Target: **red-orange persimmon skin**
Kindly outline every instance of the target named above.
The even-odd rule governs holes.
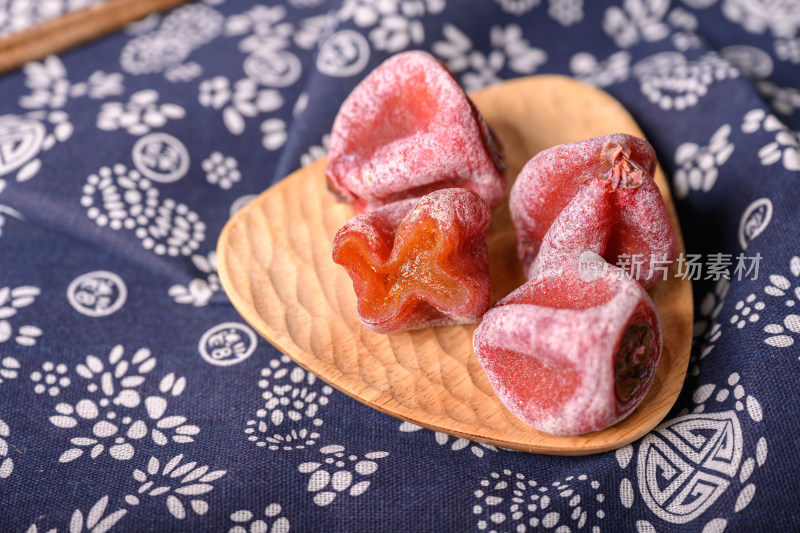
[[[358,317],[364,326],[375,332],[384,333],[435,326],[478,322],[490,305],[490,285],[486,233],[490,220],[490,208],[477,194],[462,188],[436,190],[420,199],[402,200],[355,217],[339,230],[333,243],[333,261],[345,267],[350,276],[357,298]]]
[[[576,258],[585,250],[596,252],[612,264],[618,264],[624,254],[630,263],[638,263],[632,274],[646,289],[663,277],[661,270],[673,262],[676,256],[676,240],[663,199],[652,178],[657,162],[653,149],[645,140],[626,134],[614,134],[555,147],[540,152],[525,165],[511,190],[510,209],[518,241],[518,253],[529,278],[535,277],[542,268],[542,260],[537,258],[546,236],[557,218],[571,203],[580,202],[593,216],[582,216],[579,209],[572,209],[578,219],[564,222],[565,227],[579,225],[583,235],[571,240],[561,239],[558,233],[548,235],[551,243],[557,242],[563,257],[571,256]]]
[[[609,427],[630,414],[645,396],[653,380],[662,349],[661,327],[653,302],[640,284],[619,274],[617,267],[607,265],[606,275],[587,280],[578,274],[577,266],[569,265],[562,269],[532,279],[490,309],[474,333],[473,343],[478,359],[499,399],[513,414],[539,431],[557,435],[576,435],[600,430]]]
[[[443,63],[423,51],[409,51],[392,56],[369,74],[351,93],[342,104],[332,127],[328,164],[326,172],[330,189],[344,200],[352,202],[359,213],[368,212],[383,205],[406,198],[418,198],[434,190],[461,186],[477,193],[493,208],[504,198],[507,186],[497,143],[480,114]]]

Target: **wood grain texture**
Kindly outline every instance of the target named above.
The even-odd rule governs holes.
[[[327,158],[301,169],[257,197],[234,216],[224,228],[217,247],[221,281],[234,306],[253,327],[296,362],[344,392],[378,410],[431,429],[511,449],[550,454],[575,455],[602,452],[620,447],[646,434],[666,416],[681,390],[690,355],[693,306],[690,283],[672,276],[650,290],[662,320],[664,348],[658,372],[648,396],[629,418],[606,430],[580,436],[562,437],[539,433],[510,414],[495,396],[471,348],[474,325],[445,327],[382,335],[365,330],[356,319],[356,300],[349,275],[331,260],[332,240],[338,229],[355,214],[350,205],[338,203],[326,189],[324,170]],[[559,144],[617,132],[644,136],[626,110],[608,94],[562,76],[537,76],[501,83],[471,96],[503,144],[512,181],[526,161],[540,150]],[[515,251],[515,238],[506,202],[495,210],[488,235],[494,300],[505,295],[526,281]],[[678,239],[679,251],[684,250],[674,209],[663,173],[659,168],[656,180],[665,198]]]
[[[0,74],[20,67],[30,61],[40,60],[48,55],[58,53],[119,29],[127,24],[141,19],[153,13],[164,11],[186,2],[188,0],[108,0],[43,22],[27,30],[9,36],[0,40]]]

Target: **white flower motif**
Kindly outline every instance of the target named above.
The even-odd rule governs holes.
[[[20,106],[26,109],[62,109],[70,98],[88,97],[94,99],[101,99],[114,95],[122,94],[124,91],[122,74],[116,73],[107,73],[101,70],[93,72],[85,82],[73,83],[67,78],[67,72],[61,60],[56,56],[48,56],[41,62],[29,62],[23,68],[26,78],[25,84],[33,92],[20,98]]]
[[[109,500],[109,496],[106,495],[96,502],[88,512],[85,517],[80,509],[76,509],[71,516],[69,524],[64,530],[69,530],[69,533],[106,533],[115,525],[127,514],[128,510],[124,509],[119,509],[106,515]],[[29,526],[25,533],[38,533],[38,526],[34,523]],[[57,533],[57,528],[48,529],[47,533]]]
[[[606,515],[603,506],[606,498],[604,493],[600,491],[600,483],[596,480],[590,480],[587,474],[566,477],[563,481],[556,481],[549,485],[540,484],[521,473],[513,473],[509,468],[499,472],[492,472],[479,482],[478,489],[472,492],[478,501],[472,508],[473,514],[478,515],[477,528],[483,531],[527,531],[528,526],[534,529],[542,528],[549,529],[559,527],[554,531],[570,531],[579,530],[600,531],[599,525]],[[586,524],[594,524],[589,528]]]
[[[794,37],[800,26],[800,4],[792,0],[724,0],[722,7],[722,12],[728,19],[741,25],[746,31],[757,34],[761,34],[769,30],[774,37]]]
[[[679,167],[675,172],[673,177],[676,196],[680,199],[686,198],[691,190],[707,192],[713,188],[719,174],[719,169],[728,159],[734,150],[734,145],[728,138],[732,129],[729,124],[724,124],[712,135],[708,145],[701,147],[694,143],[683,143],[676,149],[675,162]]]
[[[199,277],[194,279],[186,286],[178,284],[174,285],[169,289],[168,293],[177,303],[184,304],[191,304],[198,308],[207,305],[213,295],[221,290],[221,286],[217,271],[217,259],[216,252],[212,251],[206,256],[198,254],[192,256],[192,261],[194,265],[201,273],[205,274],[205,278]]]
[[[584,15],[583,10],[583,0],[550,0],[548,11],[549,15],[563,26],[568,27],[583,20]]]
[[[185,462],[181,464],[183,460],[183,454],[179,454],[170,459],[162,468],[158,458],[151,456],[147,464],[146,470],[134,469],[133,478],[140,484],[135,494],[130,494],[125,497],[125,502],[132,506],[139,505],[145,496],[154,497],[160,497],[166,495],[166,506],[171,515],[177,519],[182,520],[187,517],[187,505],[196,515],[203,515],[210,509],[207,501],[199,497],[212,491],[214,487],[211,483],[223,477],[228,472],[224,470],[217,470],[209,472],[209,466],[202,465],[198,467],[197,462]]]
[[[200,430],[198,426],[186,424],[187,418],[183,416],[165,416],[168,403],[165,396],[179,396],[185,388],[186,380],[171,373],[164,377],[159,384],[159,390],[164,396],[154,395],[142,399],[140,389],[146,380],[146,376],[155,366],[156,360],[146,348],[138,349],[130,359],[124,358],[124,348],[120,344],[111,349],[108,359],[108,367],[96,356],[88,355],[84,364],[79,364],[75,369],[78,375],[89,381],[86,389],[92,397],[82,399],[74,404],[63,402],[55,406],[56,415],[50,416],[50,421],[54,426],[64,429],[80,427],[85,436],[72,437],[69,442],[76,447],[67,449],[60,457],[59,462],[70,462],[82,456],[86,448],[91,448],[90,455],[94,460],[107,448],[110,456],[118,460],[130,460],[135,452],[133,443],[150,435],[154,443],[163,446],[171,440],[176,443],[193,442],[194,437]]]
[[[699,368],[696,364],[698,360],[707,356],[713,349],[716,342],[721,336],[721,325],[716,321],[723,307],[731,282],[723,277],[714,284],[714,288],[705,295],[698,308],[698,312],[693,329],[693,344],[701,346],[702,350],[698,356],[693,353],[691,360],[692,365],[689,372],[695,376],[699,374]]]
[[[495,0],[505,12],[519,16],[531,10],[540,4],[542,0]]]
[[[202,106],[222,110],[223,121],[228,130],[235,135],[241,135],[245,129],[245,117],[254,117],[261,113],[267,113],[281,108],[284,102],[279,92],[273,89],[258,89],[256,82],[249,78],[244,78],[237,81],[232,90],[228,79],[221,75],[211,79],[203,81],[200,85],[198,98]]]
[[[301,167],[309,165],[327,154],[329,150],[330,140],[330,134],[324,134],[319,145],[314,145],[310,146],[305,153],[301,155],[300,160]]]
[[[631,57],[629,52],[625,51],[618,51],[609,56],[606,60],[600,62],[591,54],[587,52],[581,52],[573,56],[570,61],[570,68],[573,73],[573,75],[585,83],[598,87],[606,87],[626,80],[630,75],[630,65]]]
[[[359,27],[364,28],[375,27],[368,33],[375,49],[391,53],[397,52],[406,48],[413,44],[418,45],[424,42],[425,37],[424,26],[421,19],[427,15],[441,13],[445,7],[445,0],[346,0],[337,14],[337,18],[343,22],[351,20]]]
[[[318,417],[319,409],[329,404],[329,396],[333,392],[331,387],[318,381],[315,375],[291,363],[288,356],[284,355],[277,359],[273,359],[268,366],[262,369],[258,386],[265,391],[261,394],[265,402],[264,407],[256,411],[256,418],[248,420],[245,432],[248,436],[248,440],[255,443],[257,447],[266,447],[271,450],[301,449],[315,444],[320,434],[307,426],[314,428],[323,425],[323,420]]]
[[[189,82],[194,80],[203,74],[203,67],[198,63],[192,61],[186,63],[169,67],[164,70],[164,78],[172,83]]]
[[[71,384],[71,379],[65,375],[67,372],[67,366],[62,363],[56,365],[49,361],[42,363],[42,371],[36,371],[32,373],[30,377],[36,384],[33,391],[37,394],[42,394],[46,392],[51,396],[57,396],[62,390]]]
[[[748,323],[752,323],[756,322],[761,318],[758,312],[763,310],[765,306],[764,301],[756,301],[756,295],[752,293],[744,299],[737,302],[735,306],[736,313],[731,316],[730,323],[736,325],[737,329],[741,329]]]
[[[216,77],[202,81],[199,85],[199,92],[198,99],[201,105],[214,109],[219,110],[229,102],[232,94],[229,79],[221,75]]]
[[[227,157],[218,151],[213,151],[208,158],[203,161],[201,166],[206,173],[206,180],[210,183],[218,186],[223,189],[229,189],[234,184],[241,180],[241,174],[238,168],[238,162],[232,157]]]
[[[248,35],[239,44],[239,49],[246,54],[259,50],[282,50],[287,47],[294,29],[292,24],[284,21],[287,12],[285,7],[280,5],[272,7],[258,5],[244,13],[228,17],[225,26],[225,36],[232,36]]]
[[[160,27],[148,33],[141,34],[128,42],[121,52],[119,61],[123,70],[135,75],[149,74],[165,71],[165,77],[171,81],[176,78],[180,81],[186,81],[188,73],[172,70],[179,68],[192,52],[217,37],[223,30],[224,16],[210,6],[201,4],[191,4],[174,9],[163,20]],[[191,79],[199,75],[198,66],[195,62],[194,67],[188,69]]]
[[[438,445],[449,446],[452,451],[458,451],[468,449],[477,457],[483,457],[486,450],[496,452],[497,448],[492,445],[471,441],[467,439],[458,437],[452,437],[444,433],[438,431],[434,433],[434,438]],[[421,431],[422,427],[410,422],[403,422],[399,427],[400,431],[406,433]]]
[[[490,31],[490,42],[493,49],[487,54],[473,49],[472,41],[456,27],[450,24],[445,24],[442,31],[447,40],[434,43],[432,49],[435,54],[445,60],[449,68],[455,73],[461,73],[461,82],[468,91],[476,90],[501,80],[501,71],[506,67],[519,74],[533,74],[547,59],[547,55],[543,50],[533,47],[524,39],[521,27],[513,23],[505,27],[493,26]]]
[[[743,117],[742,131],[746,133],[755,133],[762,129],[766,132],[775,132],[775,137],[773,141],[765,145],[757,152],[762,165],[769,166],[780,161],[785,169],[791,171],[800,171],[800,134],[789,129],[772,114],[768,114],[762,109],[757,108],[750,111]]]
[[[326,506],[332,503],[336,497],[346,492],[351,496],[357,496],[362,494],[370,487],[371,481],[365,478],[378,470],[379,465],[375,460],[389,456],[388,452],[380,451],[366,453],[361,461],[355,453],[346,455],[344,446],[338,445],[330,445],[320,449],[320,453],[327,456],[322,463],[316,462],[309,462],[301,463],[298,467],[298,471],[304,474],[311,474],[308,481],[307,491],[315,494],[313,498],[314,503],[319,506]],[[336,469],[332,474],[327,468]]]
[[[40,289],[33,286],[23,286],[12,288],[7,286],[0,288],[0,344],[8,341],[13,337],[16,343],[23,346],[32,346],[36,344],[36,339],[42,335],[42,331],[37,326],[25,325],[15,328],[9,320],[17,315],[18,310],[26,307],[34,303],[36,298],[40,293]]]
[[[669,0],[625,0],[622,7],[612,6],[605,11],[602,23],[603,29],[614,41],[620,48],[629,48],[641,41],[652,42],[661,40],[669,36],[669,28],[663,21],[669,8]]]
[[[306,50],[313,50],[327,37],[335,22],[335,19],[324,14],[310,17],[303,19],[299,22],[299,27],[294,31],[293,36],[294,43],[300,48]]]
[[[230,515],[230,519],[237,524],[229,529],[228,533],[266,532],[275,533],[288,533],[290,529],[290,522],[286,517],[280,516],[283,508],[277,503],[272,503],[266,507],[263,513],[266,519],[257,518],[254,520],[255,515],[250,511],[245,509],[236,511]]]
[[[781,114],[789,116],[793,114],[797,109],[800,109],[800,90],[793,87],[781,87],[769,81],[764,80],[759,82],[756,86],[759,94],[770,100],[771,106],[774,110]]]
[[[284,144],[288,137],[288,133],[286,129],[286,124],[282,119],[276,118],[271,118],[262,122],[261,129],[263,135],[262,140],[262,144],[264,148],[270,151],[274,151],[280,149]]]
[[[800,300],[800,283],[798,279],[800,275],[800,257],[794,256],[790,259],[789,266],[790,273],[795,280],[795,285],[785,276],[778,274],[769,275],[769,284],[764,288],[764,292],[769,296],[783,300],[784,305],[790,309],[794,308]],[[769,324],[764,327],[764,331],[771,335],[763,341],[769,345],[782,348],[791,346],[796,342],[791,333],[800,334],[800,315],[793,313],[787,313],[782,322]]]
[[[117,164],[113,168],[103,167],[95,174],[90,175],[87,179],[80,202],[89,218],[93,219],[98,226],[107,226],[114,230],[124,229],[133,231],[145,249],[151,250],[158,255],[179,256],[189,256],[195,253],[204,240],[206,227],[197,214],[186,205],[169,198],[161,200],[159,190],[136,169],[128,170],[125,165]],[[173,160],[166,154],[153,154],[152,165]]]
[[[776,56],[780,59],[795,64],[800,64],[800,37],[795,38],[776,39],[774,45]]]
[[[0,384],[7,380],[16,379],[18,376],[18,372],[20,368],[20,364],[18,360],[11,356],[7,356],[0,360]]]
[[[369,32],[369,37],[372,42],[375,49],[392,53],[398,52],[414,44],[415,45],[421,44],[424,40],[424,28],[422,22],[419,20],[407,18],[401,15],[390,15],[382,18],[380,24]]]
[[[106,131],[114,131],[120,129],[124,129],[132,135],[140,136],[149,132],[154,128],[161,128],[171,119],[182,119],[185,115],[185,109],[179,105],[170,103],[158,104],[159,93],[152,89],[145,89],[132,94],[126,105],[120,102],[110,102],[102,105],[96,124],[99,129]]]
[[[14,462],[12,458],[8,456],[8,445],[5,439],[10,436],[9,426],[0,418],[0,479],[4,479],[9,477],[13,471],[14,466]]]
[[[706,95],[711,84],[715,82],[738,77],[740,74],[739,70],[723,59],[716,52],[710,52],[689,63],[683,54],[676,52],[660,52],[637,62],[633,67],[633,73],[639,78],[641,91],[649,100],[664,110],[676,109],[681,110],[697,105],[701,97]]]

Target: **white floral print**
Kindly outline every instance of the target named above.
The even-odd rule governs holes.
[[[717,320],[725,302],[726,297],[730,287],[730,281],[723,277],[717,281],[712,289],[703,298],[698,308],[698,315],[693,327],[693,344],[698,344],[701,348],[699,356],[693,355],[691,361],[690,374],[695,375],[699,374],[698,360],[707,356],[713,349],[717,340],[721,337],[721,326]]]
[[[605,516],[605,494],[600,491],[600,483],[586,474],[572,476],[548,484],[542,484],[520,472],[514,473],[509,468],[498,472],[494,471],[480,481],[473,494],[478,501],[472,508],[473,514],[479,517],[476,525],[478,530],[497,533],[501,531],[528,531],[528,527],[533,529],[542,528],[550,529],[559,526],[556,531],[584,530],[598,532]]]
[[[512,24],[505,27],[493,26],[490,31],[490,41],[493,49],[487,54],[473,49],[472,41],[456,27],[450,24],[444,24],[443,33],[447,40],[434,43],[432,49],[435,54],[445,60],[449,68],[458,75],[466,90],[470,91],[479,89],[501,80],[501,72],[505,67],[519,74],[533,74],[547,59],[547,55],[543,50],[533,47],[525,40],[520,26]]]
[[[691,190],[707,192],[713,187],[719,174],[719,169],[728,159],[734,150],[734,144],[728,139],[732,129],[729,124],[724,124],[712,135],[708,145],[702,147],[694,143],[683,143],[676,149],[675,162],[679,167],[674,173],[673,180],[676,197],[680,199],[686,198]]]
[[[612,54],[606,59],[600,62],[591,54],[587,52],[581,52],[574,55],[570,61],[570,69],[575,77],[588,84],[599,87],[606,87],[623,81],[629,78],[631,57],[629,52],[625,51],[619,51]]]
[[[278,118],[266,119],[262,124],[260,128],[263,135],[262,138],[262,144],[264,148],[270,151],[275,151],[282,147],[285,143],[288,137],[287,126],[284,120]]]
[[[12,474],[14,467],[14,462],[12,458],[8,457],[9,447],[7,442],[5,439],[10,436],[10,430],[8,425],[0,418],[0,480],[8,478]]]
[[[774,46],[776,56],[780,59],[795,64],[800,64],[800,37],[792,38],[776,39]]]
[[[123,70],[134,75],[150,74],[167,71],[181,66],[193,51],[208,43],[222,33],[224,20],[223,15],[210,6],[201,4],[192,4],[176,8],[166,16],[157,29],[140,35],[129,41],[121,51],[119,61]],[[200,74],[196,68],[200,66],[195,63],[192,80]],[[176,81],[183,81],[183,77],[179,76]]]
[[[453,437],[442,432],[434,431],[434,439],[437,444],[448,447],[452,451],[469,450],[477,457],[483,457],[486,450],[496,452],[497,448],[493,445],[471,441],[461,437]],[[405,433],[416,432],[424,429],[416,424],[408,422],[402,422],[398,430]]]
[[[57,56],[49,56],[40,62],[29,62],[23,68],[26,78],[25,85],[31,90],[31,94],[21,97],[19,102],[20,106],[26,109],[61,109],[72,98],[88,97],[92,99],[103,99],[124,92],[123,77],[120,73],[108,73],[100,70],[93,72],[85,82],[73,83],[68,78],[65,66]]]
[[[290,529],[290,522],[286,517],[280,516],[282,512],[282,508],[280,504],[276,503],[272,503],[265,508],[263,512],[264,518],[259,518],[257,514],[245,509],[236,511],[230,515],[230,519],[237,524],[229,529],[227,533],[246,533],[256,531],[260,531],[274,533],[288,533]]]
[[[169,198],[161,200],[159,190],[137,170],[129,170],[125,165],[117,164],[112,167],[103,167],[96,173],[89,176],[83,190],[81,205],[86,209],[87,216],[99,226],[117,230],[123,229],[133,231],[136,237],[141,240],[142,246],[158,255],[179,256],[192,256],[205,239],[206,227],[197,214],[186,205]]]
[[[511,14],[519,16],[531,10],[540,4],[542,0],[495,0],[495,2],[499,4],[503,10]]]
[[[292,363],[288,356],[283,355],[278,359],[274,359],[260,372],[261,378],[258,383],[259,388],[263,390],[262,397],[265,401],[263,407],[256,412],[256,417],[247,421],[245,432],[248,436],[248,440],[255,443],[257,447],[265,447],[270,450],[282,450],[301,449],[316,444],[319,434],[316,428],[322,427],[323,422],[318,413],[328,404],[332,389],[329,385],[320,383],[315,375]]]
[[[77,429],[79,436],[69,438],[73,447],[63,452],[59,460],[63,463],[76,460],[88,450],[93,460],[106,450],[113,459],[128,460],[134,456],[136,442],[149,436],[155,444],[163,446],[171,441],[179,444],[193,442],[194,436],[200,431],[199,427],[186,423],[188,418],[178,415],[167,416],[168,398],[182,395],[187,381],[170,373],[159,382],[160,395],[153,395],[142,398],[141,389],[157,361],[148,349],[141,348],[127,359],[122,345],[116,345],[109,354],[107,366],[100,358],[89,354],[84,362],[76,366],[75,373],[88,382],[86,386],[87,396],[74,403],[62,402],[55,406],[56,414],[50,417],[50,423],[61,429]]]
[[[231,88],[230,80],[223,76],[217,76],[200,83],[198,99],[202,106],[222,111],[223,122],[228,130],[235,135],[239,135],[244,132],[246,125],[246,118],[254,117],[261,113],[267,113],[281,108],[284,103],[280,93],[273,89],[258,89],[256,83],[248,78],[239,79]]]
[[[293,24],[284,21],[287,12],[285,7],[280,5],[272,7],[258,5],[252,8],[246,12],[228,17],[225,23],[225,35],[229,37],[247,35],[239,44],[239,48],[242,52],[250,53],[260,49],[283,49],[287,47],[293,30]]]
[[[388,452],[380,451],[371,452],[364,454],[364,459],[359,459],[358,455],[346,453],[345,447],[340,445],[328,445],[319,450],[325,458],[320,462],[307,462],[299,464],[298,469],[302,474],[310,474],[307,486],[307,492],[314,493],[313,502],[320,507],[329,505],[340,495],[358,496],[364,493],[369,487],[371,482],[368,478],[379,469],[379,465],[376,461],[389,455]]]
[[[37,1],[25,0],[3,0],[0,4],[0,37],[4,37],[30,28],[45,21],[75,10],[83,8],[96,3],[101,0],[41,0]]]
[[[0,385],[5,381],[17,378],[19,374],[20,364],[18,360],[11,356],[7,356],[0,359]]]
[[[80,509],[76,509],[71,516],[68,527],[69,533],[104,533],[108,531],[122,519],[129,512],[125,509],[120,509],[107,513],[109,500],[109,496],[107,495],[98,500],[84,516]],[[36,523],[29,525],[26,533],[38,533],[39,529]],[[47,533],[57,533],[57,528],[47,530]]]
[[[179,454],[167,461],[162,469],[160,460],[154,456],[150,457],[145,470],[137,469],[133,470],[133,479],[140,484],[135,494],[130,494],[125,497],[125,502],[132,506],[139,505],[144,497],[160,498],[166,495],[165,502],[168,511],[175,518],[183,521],[187,516],[187,507],[197,515],[203,515],[209,510],[209,504],[201,496],[210,492],[214,489],[213,482],[228,474],[226,470],[218,470],[210,471],[209,466],[203,465],[198,466],[197,462],[184,462],[184,454]]]
[[[746,30],[752,33],[760,34],[769,30],[774,37],[794,37],[800,26],[800,6],[792,0],[724,0],[722,4],[722,12],[730,20],[739,24]]]
[[[238,162],[233,157],[225,156],[220,151],[214,151],[202,162],[201,167],[206,173],[206,179],[210,184],[217,185],[223,189],[230,189],[233,185],[241,180],[241,174],[238,168]]]
[[[776,299],[782,302],[787,311],[781,323],[772,323],[765,326],[763,331],[770,335],[764,341],[767,345],[783,348],[795,345],[795,335],[800,334],[800,315],[791,312],[800,301],[800,257],[794,255],[789,262],[789,270],[792,277],[795,281],[795,286],[785,275],[775,274],[769,276],[769,284],[765,287],[764,292],[771,297],[769,300],[772,304]]]
[[[583,0],[550,0],[548,8],[548,14],[563,26],[568,27],[583,20]]]
[[[786,170],[795,171],[800,171],[800,135],[784,126],[773,114],[768,114],[762,109],[753,109],[744,116],[741,130],[746,133],[755,133],[763,129],[764,133],[775,133],[774,140],[759,149],[758,156],[763,166],[770,166],[780,161]]]
[[[793,114],[798,109],[800,109],[800,90],[793,87],[782,87],[766,80],[758,83],[757,86],[759,93],[770,101],[771,108],[780,114],[788,116]]]
[[[622,8],[615,6],[607,8],[604,14],[602,25],[604,30],[615,42],[620,48],[628,48],[642,41],[650,42],[662,40],[669,35],[669,27],[663,21],[669,8],[669,2],[665,0],[625,0]]]
[[[307,166],[328,154],[330,142],[330,134],[324,134],[319,145],[314,145],[310,146],[305,153],[301,155],[300,162],[301,166]]]
[[[0,344],[8,341],[13,338],[16,343],[22,346],[33,346],[42,334],[41,328],[31,325],[14,326],[11,319],[16,316],[19,310],[33,304],[41,289],[33,286],[21,286],[13,288],[7,286],[0,288]]]
[[[338,13],[338,18],[342,21],[352,20],[356,25],[362,28],[368,28],[373,27],[368,34],[373,47],[377,50],[394,53],[414,45],[419,45],[424,41],[425,37],[424,27],[421,20],[425,15],[441,13],[445,7],[445,0],[346,0]]]
[[[43,394],[46,392],[51,396],[57,396],[62,390],[70,385],[71,381],[70,377],[65,375],[67,372],[67,366],[62,363],[56,365],[49,361],[42,363],[42,370],[33,372],[30,377],[32,381],[36,383],[33,390],[37,394]]]
[[[132,94],[128,102],[124,104],[120,102],[111,102],[103,104],[97,119],[97,128],[106,131],[114,131],[120,129],[124,129],[132,135],[140,136],[149,132],[154,128],[159,128],[163,126],[171,119],[182,119],[185,115],[185,109],[179,105],[171,103],[158,104],[159,96],[158,92],[152,89],[145,89]]]
[[[741,72],[714,52],[710,52],[692,61],[688,61],[683,54],[675,52],[661,52],[637,62],[633,67],[633,73],[639,78],[641,91],[652,103],[656,104],[663,110],[682,110],[696,105],[708,92],[710,86],[715,82],[738,77]]]
[[[175,302],[181,304],[191,304],[196,307],[201,307],[207,305],[213,295],[221,290],[221,286],[217,271],[217,259],[216,252],[212,251],[206,256],[196,254],[191,257],[193,265],[201,273],[201,277],[194,278],[186,286],[178,284],[171,286],[168,292]]]

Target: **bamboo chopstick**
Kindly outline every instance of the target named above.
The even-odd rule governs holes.
[[[41,59],[51,54],[60,52],[116,30],[130,23],[143,18],[150,14],[167,10],[183,3],[188,0],[107,0],[41,23],[28,30],[0,39],[0,74],[18,68],[27,62]]]

